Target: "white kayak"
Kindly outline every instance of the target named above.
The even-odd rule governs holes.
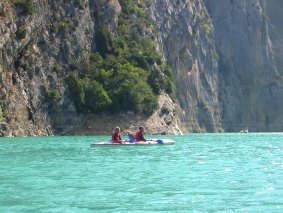
[[[125,141],[121,143],[112,143],[112,141],[102,142],[97,142],[89,145],[93,147],[96,146],[107,146],[111,145],[116,146],[122,146],[127,145],[131,146],[138,145],[170,145],[175,144],[175,141],[168,139],[151,139],[151,140],[136,142],[131,142]]]

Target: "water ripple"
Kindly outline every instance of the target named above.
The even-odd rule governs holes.
[[[282,212],[283,204],[283,186],[282,182],[283,174],[283,139],[282,134],[263,134],[192,134],[184,136],[166,136],[176,141],[175,145],[166,146],[120,147],[106,147],[92,148],[88,145],[95,141],[109,140],[107,136],[85,137],[48,137],[26,138],[8,138],[0,139],[0,212],[157,212]]]

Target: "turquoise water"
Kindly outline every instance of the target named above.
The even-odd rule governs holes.
[[[94,141],[103,141],[109,138],[104,136],[96,137],[45,137],[23,138],[0,138],[0,212],[124,212],[265,212],[283,212],[283,134],[250,134],[192,134],[184,136],[163,136],[177,141],[175,145],[146,146],[90,147],[90,143]]]

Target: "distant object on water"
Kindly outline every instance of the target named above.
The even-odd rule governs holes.
[[[240,133],[248,133],[248,129],[246,128],[247,129],[242,129],[241,128]]]

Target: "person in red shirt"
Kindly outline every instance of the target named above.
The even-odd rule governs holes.
[[[148,141],[144,138],[143,133],[144,135],[144,128],[142,125],[140,128],[139,126],[139,130],[137,133],[136,131],[135,138],[137,142],[142,141]]]
[[[116,127],[114,132],[112,134],[112,143],[122,143],[122,140],[120,131],[120,127]]]

